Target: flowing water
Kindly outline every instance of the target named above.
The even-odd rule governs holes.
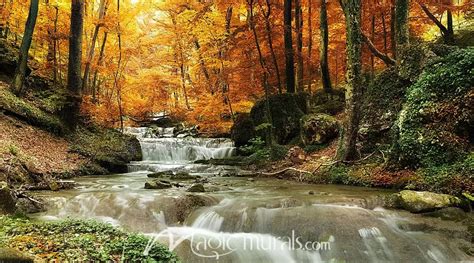
[[[51,209],[37,217],[43,220],[52,220],[69,217],[78,218],[92,218],[104,221],[152,236],[156,240],[170,246],[184,262],[397,262],[451,262],[473,260],[459,249],[459,245],[466,241],[460,237],[466,230],[463,226],[453,222],[413,215],[407,212],[385,210],[377,207],[377,195],[390,193],[389,191],[345,186],[311,185],[275,179],[260,179],[252,180],[236,177],[226,177],[221,175],[240,173],[239,168],[193,164],[193,160],[230,157],[235,153],[231,142],[224,139],[183,138],[179,139],[168,136],[172,131],[164,131],[160,138],[147,134],[147,129],[135,129],[131,131],[141,140],[144,161],[130,164],[130,173],[121,175],[79,178],[77,189],[52,193],[42,193],[51,202]],[[143,187],[149,172],[166,170],[186,171],[206,179],[206,193],[189,193],[185,191],[186,187],[161,190],[145,190]],[[190,185],[193,181],[179,181],[183,185]]]

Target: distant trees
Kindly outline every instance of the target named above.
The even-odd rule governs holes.
[[[20,50],[19,58],[11,86],[11,88],[15,94],[20,95],[22,91],[26,75],[27,64],[29,53],[37,18],[39,5],[39,0],[31,0],[30,4],[28,17],[26,23]]]
[[[320,0],[320,33],[321,37],[320,46],[320,61],[321,73],[322,83],[324,91],[328,92],[328,93],[332,92],[328,60],[328,56],[329,34],[328,24],[326,0]]]
[[[83,17],[84,19],[84,0],[71,0],[71,15],[69,49],[68,75],[66,104],[63,110],[63,118],[65,122],[70,128],[74,129],[78,123],[82,98],[82,82],[81,73],[82,51]]]

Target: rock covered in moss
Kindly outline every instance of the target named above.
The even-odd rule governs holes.
[[[19,251],[13,249],[7,248],[0,248],[0,262],[5,263],[32,263],[34,262],[33,258],[30,257],[25,255]]]
[[[6,182],[0,182],[0,214],[11,214],[15,212],[16,210],[16,199],[11,190],[8,186]]]
[[[245,113],[240,113],[235,120],[234,124],[231,129],[231,139],[235,142],[235,146],[237,147],[241,147],[247,145],[251,139],[255,137],[255,128],[253,120],[250,115],[251,114]]]
[[[286,144],[299,135],[300,125],[300,118],[308,112],[307,95],[302,93],[296,94],[285,93],[277,95],[270,96],[269,100],[271,112],[272,113],[274,137],[279,144]],[[259,126],[266,123],[265,106],[265,100],[261,100],[255,104],[250,113],[252,119],[257,130]],[[264,129],[257,132],[257,135],[263,138],[266,138]]]
[[[341,89],[334,89],[332,93],[328,93],[323,90],[318,90],[314,92],[310,98],[310,102],[311,107],[309,112],[314,113],[323,113],[331,115],[335,115],[342,112],[345,106],[345,91]]]
[[[328,142],[337,137],[339,133],[339,125],[335,117],[325,114],[311,114],[309,115],[305,115],[301,120],[301,138],[304,144],[307,145],[323,144]]]
[[[172,184],[168,181],[162,180],[154,180],[150,181],[147,181],[145,184],[145,189],[156,189],[154,190],[161,189],[165,189],[172,188]]]
[[[401,208],[405,209],[413,213],[432,212],[443,208],[452,207],[459,207],[462,203],[461,199],[457,198],[457,197],[445,194],[440,194],[429,192],[420,192],[408,190],[404,190],[397,194],[395,194],[395,198],[397,206]]]
[[[185,191],[190,192],[205,192],[205,188],[204,188],[203,184],[197,183],[192,185]]]
[[[288,150],[288,152],[285,159],[294,164],[303,164],[306,159],[306,153],[301,147],[295,146]]]
[[[397,139],[391,155],[397,159],[395,161],[403,166],[416,167],[430,167],[457,161],[465,157],[472,146],[474,130],[474,48],[470,48],[456,51],[428,66],[416,82],[408,90],[407,99],[396,123]]]

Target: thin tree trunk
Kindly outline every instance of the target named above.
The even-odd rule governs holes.
[[[82,49],[82,42],[84,10],[84,0],[72,0],[71,5],[71,23],[69,47],[68,77],[68,83],[67,87],[68,89],[67,102],[63,113],[63,118],[66,123],[71,129],[75,129],[79,121],[80,108],[82,97],[82,84],[81,71]]]
[[[267,10],[268,11],[264,12],[266,30],[268,41],[269,48],[271,53],[272,59],[274,65],[278,83],[278,88],[279,94],[282,94],[282,84],[279,66],[275,51],[274,49],[272,32],[271,27],[270,16],[271,18],[271,5],[270,0],[266,0],[266,4]]]
[[[308,93],[311,94],[312,92],[312,72],[313,70],[311,65],[312,57],[313,39],[312,18],[312,0],[308,0],[308,21],[307,19],[308,27],[308,81]]]
[[[361,78],[362,62],[361,56],[362,52],[362,40],[360,27],[361,23],[361,0],[340,0],[345,15],[346,25],[347,59],[347,70],[346,74],[347,78],[346,93],[346,119],[341,144],[338,153],[339,158],[346,161],[352,160],[357,157],[357,150],[356,146],[359,128],[360,118],[360,113],[362,94],[362,76]]]
[[[53,37],[53,82],[55,86],[57,85],[58,81],[58,60],[57,56],[58,50],[58,39],[57,41],[58,36],[57,32],[58,14],[59,10],[58,6],[55,6],[55,15]]]
[[[22,92],[23,86],[26,76],[27,63],[31,44],[34,30],[38,13],[39,0],[31,0],[30,5],[29,12],[25,27],[24,35],[22,40],[18,62],[17,66],[11,87],[12,91],[19,96]]]
[[[444,26],[441,21],[442,19],[438,20],[429,10],[426,6],[425,4],[419,2],[419,4],[422,9],[431,21],[437,25],[441,32],[443,36],[444,42],[447,44],[452,44],[455,42],[454,39],[453,23],[452,18],[452,12],[448,9],[447,17],[447,21],[448,27]]]
[[[92,92],[89,88],[89,75],[92,61],[94,56],[95,48],[96,43],[101,25],[102,21],[105,16],[106,10],[107,9],[105,0],[101,0],[100,2],[99,9],[99,14],[98,18],[99,20],[94,29],[93,35],[91,41],[89,50],[87,58],[85,65],[84,75],[83,76],[83,87],[84,91],[88,94],[91,94]]]
[[[210,79],[210,75],[205,63],[204,59],[201,53],[201,47],[199,42],[197,38],[195,36],[194,38],[194,42],[195,48],[198,54],[198,59],[200,67],[203,73],[210,90],[211,94],[214,95],[215,91]]]
[[[384,53],[387,54],[388,47],[387,42],[387,30],[385,18],[385,14],[383,11],[381,14],[382,24],[383,32],[384,48]]]
[[[372,15],[371,22],[371,40],[373,44],[375,40],[375,15]],[[375,65],[374,56],[372,53],[370,57],[371,69],[371,73],[372,79],[375,75]]]
[[[254,20],[253,12],[254,0],[247,0],[249,5],[249,24],[254,36],[256,47],[258,52],[260,65],[263,72],[263,84],[265,95],[265,117],[268,124],[270,124],[267,132],[267,136],[266,141],[267,145],[273,145],[273,140],[272,138],[273,134],[273,122],[270,105],[269,98],[268,72],[265,61],[263,57],[259,41],[258,36],[255,25]]]
[[[117,34],[118,40],[119,56],[117,64],[117,70],[115,74],[115,80],[114,82],[117,93],[117,101],[119,110],[120,120],[120,127],[122,132],[124,131],[123,112],[122,102],[121,91],[120,76],[121,78],[120,70],[121,72],[122,52],[121,32],[120,19],[120,0],[117,0],[117,15],[118,13],[117,26],[118,30]]]
[[[99,98],[99,93],[97,88],[98,68],[95,69],[92,85],[93,97],[94,104],[95,103],[99,103],[99,101],[98,96]],[[104,35],[101,47],[97,64],[97,66],[101,65],[103,60],[105,48],[106,43],[107,39],[108,32],[104,32]]]
[[[399,47],[405,45],[409,43],[409,26],[408,22],[409,14],[409,0],[396,0],[396,6],[395,10],[396,14],[395,18],[396,40],[396,46]]]
[[[392,0],[392,3],[390,15],[390,40],[392,57],[397,58],[397,52],[395,32],[396,32],[395,24],[396,16],[394,0]]]
[[[286,87],[288,93],[295,93],[295,79],[294,58],[294,54],[292,36],[292,0],[284,0],[284,37],[285,47],[286,69]]]
[[[320,13],[320,31],[321,35],[320,56],[320,62],[322,82],[324,91],[328,93],[332,93],[332,87],[330,77],[328,58],[328,49],[329,35],[328,28],[327,13],[327,9],[326,0],[321,0]]]
[[[301,0],[295,0],[295,13],[296,35],[297,36],[296,43],[296,56],[297,60],[296,71],[296,89],[299,93],[304,91],[303,84],[303,72],[304,72],[302,51],[303,45],[303,22],[302,11]]]

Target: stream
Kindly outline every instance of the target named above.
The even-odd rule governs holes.
[[[229,157],[236,153],[232,142],[226,139],[186,138],[172,138],[165,129],[159,139],[149,134],[146,128],[129,128],[128,132],[137,136],[141,143],[144,161],[131,163],[127,174],[108,176],[76,178],[77,188],[69,190],[39,193],[50,203],[48,211],[33,216],[41,220],[55,220],[65,218],[92,218],[145,234],[173,249],[183,262],[399,262],[450,262],[474,260],[459,249],[459,244],[466,241],[457,236],[468,230],[454,222],[412,214],[404,211],[386,210],[379,207],[376,196],[393,193],[389,190],[331,185],[313,185],[277,179],[259,178],[252,179],[234,176],[243,172],[238,167],[194,164],[195,160]],[[167,170],[184,171],[200,177],[206,189],[206,193],[190,193],[185,191],[194,181],[172,180],[184,186],[160,190],[145,190],[144,186],[148,173]]]

